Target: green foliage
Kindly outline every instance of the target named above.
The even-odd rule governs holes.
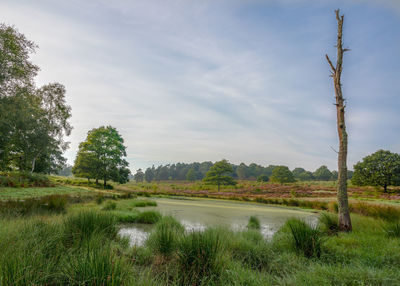
[[[129,163],[122,157],[126,157],[126,147],[122,144],[125,142],[116,129],[110,126],[105,127],[101,125],[101,127],[90,130],[85,141],[80,143],[78,152],[73,169],[75,175],[89,178],[100,179],[104,180],[104,187],[108,179],[120,183],[127,183],[130,172],[127,167]]]
[[[319,217],[319,222],[322,227],[323,231],[329,235],[336,234],[339,232],[338,216],[335,214],[324,212],[322,212]]]
[[[294,177],[299,180],[302,181],[314,180],[315,178],[312,172],[308,171],[307,172],[304,168],[296,167],[292,172]]]
[[[176,249],[178,245],[179,240],[184,232],[184,227],[176,220],[170,216],[166,216],[156,223],[155,227],[153,231],[148,238],[147,242],[151,249],[160,254],[166,257],[170,256]]]
[[[14,187],[18,188],[23,187],[48,187],[52,185],[48,177],[44,175],[27,172],[2,172],[0,175],[0,187]]]
[[[187,173],[186,175],[186,179],[189,181],[193,181],[192,182],[196,180],[197,176],[196,177],[196,173],[194,169],[190,169]]]
[[[107,201],[107,202],[103,208],[101,209],[106,211],[115,210],[117,206],[116,203],[116,202],[111,201]]]
[[[295,182],[294,176],[287,166],[277,166],[273,171],[271,176],[270,179],[271,182],[283,184],[284,183],[288,183]]]
[[[205,285],[211,281],[219,277],[223,268],[222,255],[223,248],[222,247],[222,243],[219,234],[211,230],[207,230],[203,232],[195,231],[185,235],[180,242],[178,253],[178,265],[180,273],[181,283],[183,285]]]
[[[270,178],[266,175],[261,175],[257,177],[257,181],[260,182],[267,182],[269,179]]]
[[[157,206],[157,202],[153,201],[145,201],[141,200],[139,201],[135,201],[133,204],[134,207],[142,207],[153,206]]]
[[[390,222],[385,225],[382,226],[382,227],[384,231],[387,235],[387,236],[391,237],[395,237],[400,238],[400,222],[398,221],[394,221],[396,222]]]
[[[100,235],[109,239],[115,239],[117,235],[118,230],[115,217],[112,214],[104,212],[88,211],[83,211],[66,217],[63,222],[63,240],[65,245],[80,245],[86,241],[90,240],[94,235]]]
[[[319,167],[313,174],[316,180],[327,181],[332,179],[332,175],[331,171],[327,168],[328,167],[324,165],[320,167]]]
[[[140,223],[149,224],[153,224],[159,221],[162,217],[162,216],[159,212],[155,211],[145,211],[138,214],[135,219],[135,222]]]
[[[260,222],[258,218],[254,216],[251,216],[248,223],[247,228],[251,229],[255,229],[258,230],[262,227],[261,226]]]
[[[293,245],[295,248],[297,250],[309,258],[314,257],[320,257],[322,248],[322,236],[320,230],[316,227],[310,225],[304,221],[300,219],[289,219],[285,225],[290,231]]]
[[[67,203],[66,197],[62,195],[50,195],[37,198],[30,198],[22,200],[14,200],[0,201],[0,214],[4,215],[13,216],[20,216],[37,214],[46,213],[60,213],[65,212]]]
[[[392,153],[389,151],[382,150],[378,150],[378,151],[368,156],[364,157],[362,161],[354,165],[354,174],[352,178],[352,184],[357,185],[363,186],[365,185],[382,186],[385,192],[387,191],[387,187],[391,185],[400,185],[400,155],[396,153]]]
[[[202,180],[206,183],[209,184],[213,184],[218,186],[218,192],[220,188],[221,183],[223,185],[235,185],[236,181],[231,177],[231,173],[233,172],[233,168],[232,167],[228,162],[226,159],[223,160],[215,163],[206,174],[206,177]]]
[[[143,169],[138,169],[133,177],[134,179],[137,183],[142,182],[144,181],[145,175],[142,170]]]

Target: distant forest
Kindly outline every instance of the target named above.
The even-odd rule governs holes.
[[[210,168],[214,163],[207,161],[201,163],[197,162],[191,163],[182,163],[162,165],[155,167],[147,168],[144,172],[140,169],[136,171],[134,178],[138,181],[148,181],[183,180],[202,180]],[[249,165],[242,163],[239,165],[232,164],[233,171],[231,175],[233,178],[241,180],[252,180],[267,181],[274,169],[278,165],[270,165],[266,167],[253,163]],[[330,171],[326,166],[321,166],[313,172],[305,170],[304,168],[295,168],[292,172],[295,178],[302,181],[311,180],[319,180],[328,181],[337,179],[337,170]],[[349,170],[349,180],[352,176],[353,172]]]

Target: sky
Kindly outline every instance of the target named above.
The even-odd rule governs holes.
[[[311,171],[322,165],[337,170],[337,154],[338,144],[333,85],[328,64],[325,59],[326,52],[335,62],[337,25],[334,10],[340,8],[344,16],[344,47],[352,50],[344,55],[342,80],[344,96],[347,100],[346,115],[349,144],[348,166],[351,170],[354,163],[379,149],[400,152],[400,0],[280,0],[244,0],[186,1],[182,0],[102,1],[0,0],[0,21],[15,27],[38,45],[36,53],[32,55],[32,61],[41,68],[36,80],[38,86],[57,81],[65,85],[67,102],[72,108],[72,134],[66,139],[72,143],[65,155],[69,163],[73,164],[79,143],[84,141],[89,130],[104,125],[113,125],[124,138],[131,171],[163,163],[216,161],[224,158],[235,164],[252,162],[266,166],[270,164],[305,168]]]

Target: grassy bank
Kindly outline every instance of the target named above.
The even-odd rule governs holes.
[[[145,245],[138,247],[131,247],[126,240],[117,236],[118,224],[116,216],[107,211],[95,210],[85,211],[76,209],[67,214],[36,216],[14,219],[4,218],[0,220],[0,285],[188,285],[398,285],[400,281],[400,248],[399,237],[391,235],[386,231],[392,225],[380,220],[353,215],[354,232],[348,234],[327,231],[333,226],[325,220],[317,227],[292,218],[269,240],[264,239],[256,226],[243,231],[235,231],[225,228],[209,228],[202,232],[185,232],[183,227],[173,217],[164,217],[158,221]]]

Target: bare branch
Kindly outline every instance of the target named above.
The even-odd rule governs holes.
[[[331,61],[328,55],[326,53],[326,58],[330,66],[333,71],[333,74],[336,73],[336,70]]]
[[[338,154],[339,152],[336,150],[331,146],[330,147],[334,152]]]

